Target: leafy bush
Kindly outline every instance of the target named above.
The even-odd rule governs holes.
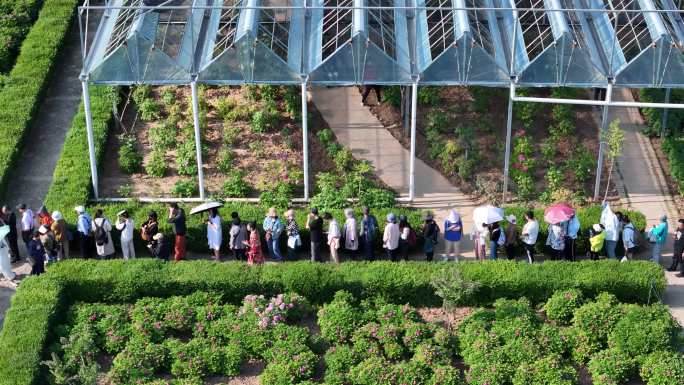
[[[593,385],[617,385],[624,384],[635,373],[636,363],[632,357],[618,349],[608,349],[594,354],[589,362],[588,368],[593,380]]]
[[[196,153],[195,142],[191,140],[187,140],[180,144],[177,150],[176,163],[178,174],[181,175],[193,176],[198,174]]]
[[[640,372],[641,378],[645,381],[646,385],[678,385],[684,383],[684,356],[680,353],[669,351],[662,351],[660,352],[654,352],[645,357],[642,362]]]
[[[118,156],[119,167],[125,172],[131,174],[139,171],[142,165],[142,156],[136,146],[137,138],[131,135],[121,135],[119,139],[120,141],[120,146]]]
[[[607,293],[602,293],[597,296],[595,301],[583,305],[574,312],[573,324],[575,333],[572,337],[573,356],[577,362],[586,362],[594,354],[606,348],[609,332],[614,329],[622,314],[622,310],[617,301],[614,295]]]
[[[6,16],[0,19],[0,73],[6,73],[11,69],[24,39],[37,16],[43,0],[8,0],[0,3],[0,12]]]
[[[576,385],[578,381],[576,370],[571,366],[563,362],[561,358],[557,356],[548,356],[548,357],[540,359],[532,363],[522,365],[518,367],[513,377],[513,385],[536,385],[540,384],[551,385]]]
[[[363,320],[361,316],[361,312],[359,308],[355,306],[353,297],[349,292],[341,291],[336,292],[333,300],[329,303],[324,305],[318,313],[318,323],[321,329],[321,334],[329,343],[342,343],[349,342],[352,335]]]
[[[277,111],[273,105],[268,104],[260,110],[255,111],[253,115],[251,121],[250,126],[252,133],[264,133],[274,128],[279,116]]]
[[[465,298],[469,298],[478,288],[478,284],[476,283],[462,278],[460,272],[456,270],[445,269],[433,278],[431,284],[434,288],[437,295],[442,298],[443,306],[447,309],[453,309],[460,305],[462,305]]]
[[[157,124],[151,127],[148,132],[148,137],[153,148],[154,149],[170,149],[174,147],[176,143],[177,127],[177,123],[172,117],[168,117],[162,124]]]
[[[360,205],[368,207],[374,209],[385,209],[393,207],[395,204],[395,193],[390,190],[379,188],[369,188],[360,192],[358,197]]]
[[[232,170],[233,162],[233,154],[229,148],[223,147],[219,150],[217,157],[217,167],[220,172],[224,173],[228,173]]]
[[[575,310],[581,306],[583,301],[582,293],[576,289],[569,289],[555,292],[551,298],[546,303],[543,308],[548,318],[560,325],[568,325],[572,319]]]
[[[422,105],[431,106],[435,106],[439,104],[440,100],[440,95],[441,89],[438,87],[427,86],[425,87],[420,87],[418,91],[418,102]]]
[[[666,305],[656,304],[648,307],[644,307],[633,305],[627,305],[623,316],[610,331],[608,337],[608,346],[619,349],[632,357],[636,357],[658,351],[664,350],[673,345],[680,330],[678,323],[672,317]]]
[[[666,154],[668,158],[669,168],[670,173],[674,180],[676,181],[680,195],[684,195],[684,138],[669,138],[662,142],[662,149]]]
[[[181,179],[176,182],[173,187],[171,191],[174,196],[178,197],[187,198],[192,197],[198,194],[199,189],[197,181],[193,179]]]
[[[242,198],[248,196],[251,189],[250,187],[244,179],[245,175],[246,175],[244,171],[240,170],[241,171],[234,171],[224,183],[222,186],[221,191],[222,197],[229,198]]]
[[[260,203],[265,206],[270,207],[275,207],[283,209],[289,207],[294,194],[294,189],[292,184],[280,181],[276,185],[273,189],[262,192],[259,197]]]
[[[383,88],[382,97],[382,102],[386,102],[396,108],[400,108],[402,99],[401,94],[401,86],[389,86]]]
[[[652,136],[656,136],[660,134],[662,125],[662,116],[663,110],[659,108],[640,108],[641,113],[644,115],[646,123],[648,127],[646,134]],[[664,131],[670,134],[674,134],[680,131],[684,121],[684,112],[678,109],[670,109],[668,116],[667,126]],[[643,102],[652,102],[659,103],[664,101],[665,97],[665,90],[661,88],[652,88],[648,89],[639,89],[639,100]],[[678,89],[672,89],[670,103],[681,103],[684,99],[684,93]]]
[[[142,103],[137,105],[137,107],[140,117],[144,121],[152,121],[160,118],[160,112],[161,108],[154,98],[147,98],[142,101]]]
[[[153,149],[150,156],[149,160],[145,166],[145,170],[147,174],[153,177],[157,178],[161,178],[166,174],[167,170],[167,162],[165,158],[165,154],[163,150]]]

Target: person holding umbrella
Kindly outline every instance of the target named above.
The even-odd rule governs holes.
[[[504,217],[503,209],[489,205],[477,207],[473,212],[473,221],[475,225],[471,236],[476,240],[476,256],[484,260],[486,257],[486,248],[487,240],[486,240],[488,233],[492,230],[489,225],[502,221]],[[491,254],[495,255],[496,251],[490,251]]]
[[[559,203],[549,207],[545,210],[544,217],[545,221],[550,225],[546,244],[551,247],[552,251],[551,255],[554,260],[558,259],[562,256],[566,246],[566,239],[568,232],[568,225],[562,222],[569,221],[575,214],[575,210],[565,203]],[[579,230],[579,222],[577,222],[577,227]]]
[[[215,261],[220,261],[220,251],[222,240],[222,231],[221,218],[218,212],[218,208],[214,207],[209,210],[209,216],[205,222],[207,226],[207,233],[208,245],[213,254]]]

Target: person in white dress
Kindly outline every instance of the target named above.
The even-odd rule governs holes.
[[[124,260],[132,259],[136,259],[133,239],[134,229],[135,228],[133,219],[131,219],[129,213],[125,210],[121,210],[117,215],[117,221],[115,226],[121,233],[120,235],[121,247]]]
[[[8,280],[11,284],[16,286],[15,280],[17,275],[12,271],[11,262],[10,251],[8,243],[6,238],[10,231],[10,227],[7,225],[2,225],[0,228],[0,271],[6,280]]]
[[[337,222],[330,213],[326,212],[323,217],[324,220],[328,221],[329,225],[328,230],[328,244],[330,248],[330,254],[331,262],[335,263],[339,263],[338,250],[340,245],[340,241],[341,233],[340,228]]]
[[[359,245],[357,225],[357,222],[354,216],[353,208],[348,208],[344,211],[346,219],[344,226],[344,231],[345,249],[349,251],[350,257],[355,258]]]
[[[220,261],[220,251],[222,240],[222,235],[221,218],[216,207],[209,210],[209,216],[206,221],[207,227],[207,232],[208,244],[214,255],[214,259],[217,261]]]
[[[95,236],[96,250],[97,254],[100,259],[106,259],[113,258],[115,254],[115,249],[112,241],[111,234],[112,227],[110,221],[104,217],[102,209],[98,209],[95,214],[95,217],[92,222],[92,230]],[[99,239],[98,234],[100,227],[104,232],[103,236]]]

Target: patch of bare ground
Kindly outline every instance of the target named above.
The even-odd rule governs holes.
[[[450,311],[446,311],[443,307],[425,307],[421,308],[418,308],[417,311],[422,320],[428,323],[433,323],[444,327],[448,330],[456,330],[465,318],[466,319],[474,310],[474,308],[466,307],[460,307]]]

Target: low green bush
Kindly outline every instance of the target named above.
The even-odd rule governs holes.
[[[588,367],[594,385],[620,385],[626,383],[634,374],[636,370],[636,363],[633,357],[626,353],[618,349],[608,349],[594,354],[589,362]]]
[[[672,178],[676,181],[680,195],[684,195],[684,138],[668,138],[662,142],[662,149],[668,157],[669,168]]]
[[[631,357],[638,357],[658,351],[666,350],[674,344],[680,331],[680,326],[672,317],[667,306],[659,304],[646,307],[631,305],[625,305],[624,314],[614,327],[609,329],[608,340],[608,346],[623,351]]]
[[[43,0],[5,0],[0,3],[0,14],[5,15],[0,20],[0,73],[6,73],[12,68],[14,61],[19,53],[19,49],[37,16]]]
[[[137,139],[135,136],[129,135],[120,135],[120,145],[118,155],[118,162],[121,169],[126,173],[131,174],[139,171],[142,165],[142,156],[136,147]]]
[[[680,352],[666,351],[658,351],[650,354],[643,359],[640,370],[640,376],[647,385],[679,385],[684,383],[684,357]]]
[[[583,299],[581,291],[574,289],[569,289],[554,293],[552,297],[547,301],[543,308],[547,317],[553,321],[560,325],[568,325],[572,319],[575,310],[582,305]]]
[[[198,194],[199,189],[197,180],[193,179],[181,179],[176,182],[172,188],[171,192],[175,197],[188,198],[195,196]]]
[[[245,180],[246,173],[241,170],[237,171],[233,171],[229,177],[223,184],[221,190],[221,196],[225,198],[240,198],[247,197],[251,191],[251,187],[249,185]]]
[[[574,385],[578,383],[577,372],[572,366],[562,360],[562,358],[557,356],[549,356],[530,363],[519,366],[516,371],[513,377],[512,385],[537,385],[541,384],[550,385]]]
[[[606,293],[602,293],[592,302],[583,305],[574,312],[573,323],[574,328],[571,336],[571,341],[573,358],[578,362],[586,362],[596,353],[606,348],[609,332],[614,329],[622,314],[622,309],[615,295]]]
[[[157,149],[153,149],[151,153],[150,157],[145,167],[145,172],[149,175],[155,178],[160,178],[164,176],[167,171],[167,163],[165,158],[165,154],[164,150]]]
[[[663,110],[659,108],[639,108],[644,117],[648,128],[646,134],[652,136],[657,136],[661,133],[662,124]],[[668,115],[667,127],[665,129],[665,134],[676,134],[680,132],[684,123],[684,111],[677,109],[670,109]],[[661,88],[659,89],[652,88],[648,89],[639,89],[639,99],[641,102],[660,103],[664,102],[665,98],[665,90]],[[684,92],[680,89],[671,89],[670,103],[682,103],[684,100]]]

